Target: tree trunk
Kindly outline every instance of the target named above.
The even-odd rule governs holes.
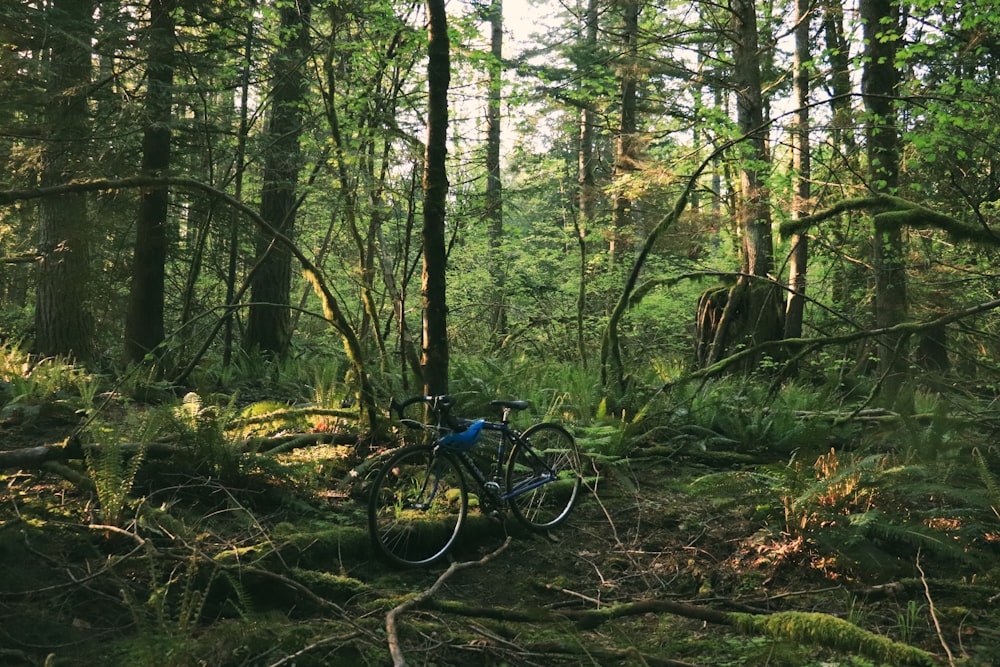
[[[587,368],[587,353],[585,339],[585,327],[588,254],[587,233],[593,227],[595,216],[595,206],[598,193],[594,174],[595,114],[586,102],[580,112],[580,121],[578,155],[578,208],[575,220],[575,233],[579,250],[579,274],[576,313],[577,346],[582,367]],[[584,22],[584,46],[585,60],[577,65],[583,76],[594,64],[598,33],[598,13],[597,0],[587,0],[587,6]]]
[[[853,132],[854,122],[851,101],[852,84],[850,79],[851,73],[850,46],[845,35],[843,20],[843,4],[838,0],[824,0],[822,8],[826,53],[829,61],[830,71],[828,84],[832,94],[830,103],[833,116],[833,129],[832,136],[835,149],[840,149],[845,159],[849,161],[853,158],[857,147]]]
[[[237,199],[242,199],[244,177],[246,165],[246,147],[249,130],[249,102],[251,66],[255,31],[255,20],[252,14],[248,13],[246,24],[246,34],[244,44],[244,62],[241,74],[239,120],[235,158],[234,195]],[[223,358],[223,365],[228,367],[232,360],[234,336],[235,307],[240,251],[239,253],[240,220],[230,212],[228,216],[228,235],[226,253],[226,304],[229,309],[224,313]]]
[[[422,230],[423,254],[422,288],[423,308],[423,333],[421,366],[424,374],[425,393],[432,395],[448,393],[449,347],[447,329],[445,220],[448,185],[446,162],[448,119],[448,89],[450,82],[450,51],[445,0],[428,0],[429,29],[428,50],[428,125],[423,178],[423,202],[424,222]]]
[[[737,0],[732,3],[735,18],[734,69],[737,104],[737,121],[740,132],[747,137],[741,165],[741,191],[735,214],[743,237],[742,271],[753,276],[766,276],[774,271],[773,247],[769,201],[764,181],[766,170],[764,166],[770,162],[767,146],[767,131],[764,125],[764,101],[762,89],[755,0]]]
[[[617,141],[614,174],[616,182],[609,253],[612,264],[619,264],[636,231],[634,227],[633,203],[626,178],[638,169],[637,118],[638,94],[637,52],[639,5],[640,0],[620,0],[623,13],[622,40],[622,63],[619,68],[621,80],[620,95],[621,115]]]
[[[760,48],[754,0],[736,0],[731,4],[733,25],[734,84],[736,91],[738,129],[745,138],[741,157],[740,172],[741,188],[736,207],[736,221],[742,235],[741,275],[725,299],[719,299],[714,290],[699,305],[699,326],[710,324],[716,327],[714,331],[698,331],[698,341],[711,341],[708,352],[702,355],[704,363],[714,363],[739,346],[752,345],[781,338],[782,332],[783,299],[769,277],[774,271],[774,256],[769,199],[765,183],[766,165],[770,162],[761,78]],[[757,360],[749,358],[744,365],[745,370],[753,370]],[[713,311],[715,304],[724,303],[721,311]]]
[[[92,359],[94,351],[94,326],[89,302],[92,297],[90,285],[91,268],[90,245],[92,236],[86,194],[65,194],[43,199],[39,205],[39,227],[34,351],[41,355],[64,355],[85,362]],[[87,94],[91,77],[92,3],[82,0],[53,0],[48,7],[50,50],[46,86],[48,101],[45,114],[47,138],[42,157],[41,187],[46,187],[68,182],[85,174],[88,146],[89,118]]]
[[[898,186],[900,149],[895,113],[895,97],[899,83],[899,74],[895,62],[900,19],[899,6],[894,0],[862,0],[860,7],[866,49],[862,85],[863,98],[867,115],[866,136],[869,166],[869,187],[873,192],[893,194]],[[873,263],[875,278],[875,328],[891,327],[906,320],[908,308],[903,232],[901,225],[876,221],[873,242]],[[878,368],[882,383],[882,396],[890,403],[897,403],[899,393],[907,374],[907,340],[905,334],[899,333],[881,338],[878,350]]]
[[[794,186],[792,218],[797,219],[808,214],[810,195],[810,144],[809,89],[810,67],[809,28],[810,0],[796,0],[795,54],[793,59],[794,85],[796,102],[795,123],[792,135],[792,153]],[[808,238],[806,234],[795,234],[791,239],[791,251],[789,263],[789,292],[786,301],[784,328],[784,338],[797,338],[801,336],[805,301],[806,273],[808,258]]]
[[[503,77],[503,0],[491,0],[488,15],[491,32],[491,56],[488,62],[488,77],[486,173],[485,215],[489,230],[489,250],[488,265],[492,282],[493,298],[492,330],[498,344],[502,340],[507,328],[505,285],[506,281],[506,264],[502,250],[503,234],[503,204],[500,157],[501,151],[501,112]]]
[[[165,267],[168,245],[167,223],[168,205],[168,191],[166,187],[151,187],[141,189],[135,241],[130,295],[125,327],[125,357],[128,362],[141,362],[147,354],[155,352],[164,339],[164,291]],[[146,52],[148,60],[147,70],[146,125],[144,132],[141,174],[148,176],[165,175],[170,168],[171,116],[174,46],[173,0],[151,0]]]
[[[309,0],[280,5],[280,42],[272,62],[274,86],[265,142],[264,172],[261,199],[261,216],[288,238],[293,238],[296,199],[296,187],[301,166],[299,142],[305,96],[303,62],[308,52],[310,7]],[[252,278],[251,303],[248,316],[246,347],[281,357],[287,353],[290,341],[290,312],[291,254],[288,248],[265,234],[257,234],[256,249],[259,265]]]

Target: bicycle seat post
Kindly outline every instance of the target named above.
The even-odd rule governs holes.
[[[510,414],[512,410],[510,406],[504,406],[502,413],[501,422],[505,425],[509,425],[509,420]]]

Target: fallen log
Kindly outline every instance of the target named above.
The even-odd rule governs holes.
[[[0,451],[0,469],[37,469],[48,463],[84,459],[86,450],[110,445],[94,444],[81,444],[77,438],[71,437],[61,442]],[[293,449],[323,444],[354,445],[358,436],[351,434],[310,433],[295,433],[272,437],[256,437],[234,442],[232,446],[244,452],[278,453]],[[167,458],[189,450],[187,446],[171,440],[160,440],[147,443],[119,443],[109,446],[117,446],[126,457],[143,451],[146,456],[152,458]]]

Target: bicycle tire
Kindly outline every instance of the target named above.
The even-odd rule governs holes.
[[[576,503],[582,483],[579,451],[573,436],[561,425],[553,423],[540,423],[530,427],[522,435],[522,439],[528,441],[529,447],[525,448],[521,443],[516,443],[510,455],[506,470],[506,490],[509,497],[508,504],[513,514],[523,525],[536,532],[543,532],[565,521]],[[545,481],[543,475],[548,474],[548,468],[556,473],[556,479]],[[518,492],[527,486],[527,491]]]
[[[430,445],[417,445],[403,448],[391,456],[381,468],[371,487],[368,506],[369,529],[374,544],[383,555],[395,563],[406,566],[420,566],[432,564],[442,558],[453,545],[463,525],[467,513],[468,497],[466,482],[458,463],[451,454]]]

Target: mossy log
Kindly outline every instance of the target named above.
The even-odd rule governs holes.
[[[83,459],[85,450],[103,446],[94,444],[84,445],[71,438],[61,442],[8,450],[0,452],[0,469],[37,469],[48,463]],[[263,437],[250,438],[232,443],[235,449],[246,452],[272,452],[323,444],[352,445],[357,442],[357,436],[352,434],[310,433],[299,433],[267,438]],[[168,458],[190,449],[176,442],[162,440],[146,443],[119,443],[115,445],[126,456],[142,451],[148,458]]]
[[[483,607],[451,601],[441,601],[427,598],[420,601],[419,608],[463,616],[487,618],[508,622],[532,623],[569,621],[586,630],[594,629],[613,619],[650,614],[668,613],[708,623],[732,627],[741,633],[763,635],[779,640],[812,645],[864,656],[895,665],[936,665],[933,655],[925,651],[871,632],[833,615],[814,612],[783,612],[772,614],[756,614],[725,612],[709,607],[663,599],[650,599],[614,605],[599,609],[553,611],[545,609],[519,610],[494,607]]]

